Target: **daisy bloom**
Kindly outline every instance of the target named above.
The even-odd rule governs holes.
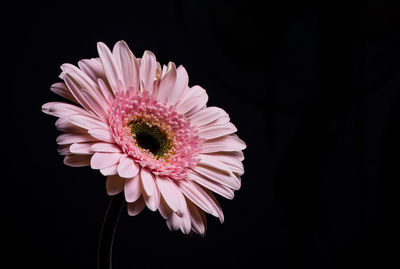
[[[213,193],[229,199],[234,198],[234,191],[239,189],[241,185],[240,176],[245,172],[242,163],[244,156],[242,151],[247,145],[234,134],[237,130],[224,110],[220,108],[207,106],[208,97],[206,91],[199,86],[188,87],[188,74],[183,66],[176,67],[173,61],[162,67],[152,52],[146,50],[141,58],[136,58],[124,41],[118,41],[111,52],[104,43],[99,42],[97,46],[99,58],[85,59],[78,62],[78,66],[63,63],[60,77],[63,81],[52,85],[50,90],[72,102],[49,102],[42,106],[43,112],[57,117],[56,128],[62,132],[56,140],[59,146],[58,153],[65,155],[64,164],[75,167],[89,166],[107,177],[106,184],[107,193],[112,196],[123,192],[127,203],[128,214],[133,216],[139,213],[146,207],[153,211],[159,211],[171,230],[181,230],[185,235],[193,231],[204,236],[206,230],[206,213],[219,218],[222,224],[224,217],[223,212]]]

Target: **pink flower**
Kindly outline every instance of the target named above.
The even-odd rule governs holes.
[[[146,206],[153,211],[158,210],[166,220],[168,227],[172,230],[180,229],[186,234],[193,231],[204,236],[206,229],[206,217],[205,212],[217,217],[223,222],[224,216],[221,208],[212,192],[229,199],[234,198],[234,191],[239,189],[241,184],[240,176],[244,173],[242,162],[244,158],[242,151],[247,145],[234,134],[237,130],[224,110],[217,107],[206,107],[208,97],[205,90],[199,86],[188,87],[188,74],[183,66],[176,67],[172,62],[162,68],[152,53],[146,50],[141,58],[136,58],[123,40],[115,44],[112,53],[104,43],[98,43],[99,58],[85,59],[78,62],[79,67],[69,64],[62,64],[60,78],[64,81],[52,85],[51,90],[74,103],[52,102],[42,105],[43,112],[57,117],[56,126],[62,133],[57,139],[60,154],[65,155],[64,164],[76,167],[89,165],[107,177],[106,188],[108,195],[115,195],[124,191],[129,215],[138,215]]]

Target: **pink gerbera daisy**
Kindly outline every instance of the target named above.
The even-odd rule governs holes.
[[[185,235],[193,231],[204,236],[206,229],[206,212],[219,218],[222,224],[224,216],[221,208],[212,192],[229,199],[234,198],[234,191],[239,189],[241,184],[240,176],[244,173],[242,162],[244,158],[242,151],[247,145],[234,134],[237,130],[226,112],[219,107],[206,107],[208,97],[205,90],[199,86],[188,87],[188,74],[183,66],[176,67],[172,62],[162,68],[152,53],[146,50],[141,58],[136,58],[123,40],[115,44],[112,53],[104,43],[98,42],[99,58],[85,59],[78,62],[79,67],[69,64],[62,64],[60,78],[64,81],[52,85],[51,90],[74,103],[55,102],[45,103],[42,108],[43,112],[57,117],[56,126],[62,133],[57,139],[60,154],[65,155],[64,161],[66,165],[77,167],[90,165],[92,169],[98,169],[106,178],[106,190],[109,195],[114,195],[124,192],[129,215],[138,215],[146,206],[153,211],[158,210],[166,220],[168,227],[172,230],[181,229]]]

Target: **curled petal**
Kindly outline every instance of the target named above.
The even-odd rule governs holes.
[[[191,88],[187,90],[182,99],[177,104],[176,108],[178,112],[185,115],[186,116],[190,116],[195,113],[199,111],[200,109],[205,108],[206,104],[208,100],[208,96],[205,90],[199,86],[196,85]]]
[[[231,134],[236,132],[237,130],[235,126],[231,123],[226,123],[228,124],[218,125],[209,125],[204,127],[198,128],[199,131],[198,136],[201,138],[208,139],[212,139]]]
[[[97,141],[97,139],[87,134],[77,133],[66,133],[59,135],[56,140],[57,144],[62,145],[77,143],[86,142],[90,142]]]
[[[97,82],[99,78],[100,79],[104,79],[105,75],[101,62],[99,58],[94,58],[90,59],[84,59],[79,61],[78,64],[79,68],[94,82]]]
[[[199,154],[200,158],[214,158],[219,161],[224,163],[232,167],[236,167],[236,169],[239,169],[244,171],[244,169],[242,161],[244,160],[244,156],[242,151],[235,151],[231,152],[219,152],[203,154]]]
[[[175,212],[179,211],[184,203],[184,198],[181,191],[178,188],[174,181],[171,180],[165,177],[159,176],[156,177],[157,181],[157,185],[159,189],[161,194],[168,205],[171,209]]]
[[[146,169],[141,169],[140,176],[141,176],[141,180],[143,185],[143,189],[144,189],[147,195],[152,195],[156,188],[155,179],[154,175]]]
[[[100,169],[101,174],[105,175],[103,176],[107,176],[116,175],[118,173],[117,170],[118,165],[116,164],[114,165],[113,165],[109,167]]]
[[[195,182],[204,187],[209,189],[218,194],[230,200],[234,198],[234,191],[230,188],[220,184],[213,180],[196,172],[192,171],[191,170],[188,174],[188,179],[189,179]]]
[[[62,116],[64,117],[60,117],[55,123],[56,129],[64,132],[75,133],[87,133],[87,130],[77,126],[71,123],[69,118],[71,117],[69,116]]]
[[[190,200],[200,208],[206,212],[220,218],[221,222],[223,222],[223,215],[222,210],[218,204],[214,200],[209,193],[208,193],[202,188],[195,183],[183,180],[179,182],[179,185],[186,197]]]
[[[158,209],[160,202],[160,194],[158,190],[159,189],[155,189],[152,194],[153,195],[147,195],[147,193],[143,192],[143,198],[147,206],[151,211],[155,211]]]
[[[94,153],[91,159],[91,167],[94,169],[99,169],[106,168],[118,163],[122,155],[121,153],[103,153],[97,152],[95,153]]]
[[[225,118],[226,122],[225,123],[229,122],[229,117],[227,113],[222,109],[217,107],[208,107],[195,113],[189,117],[193,126],[199,126],[197,127],[208,125],[221,118]]]
[[[175,213],[177,212],[173,212],[171,215],[171,217],[166,220],[166,222],[168,227],[171,231],[175,231],[179,229],[181,225],[181,218]]]
[[[55,83],[51,86],[50,90],[56,94],[69,100],[75,103],[79,103],[78,102],[72,94],[68,88],[65,83],[61,82],[57,82],[59,83]]]
[[[203,157],[199,162],[197,166],[193,167],[193,170],[200,174],[213,180],[221,184],[236,190],[240,188],[240,183],[236,176],[232,172],[228,165],[221,162],[214,158],[207,158]]]
[[[69,150],[70,144],[66,144],[68,145],[63,145],[59,146],[57,150],[58,154],[63,155],[69,155],[72,153]]]
[[[124,185],[126,181],[127,180],[122,178],[117,175],[111,175],[113,176],[108,176],[106,182],[106,186],[107,194],[111,196],[116,195],[122,192],[124,188]]]
[[[77,126],[87,130],[94,128],[100,128],[107,129],[108,127],[107,125],[98,119],[92,116],[89,116],[80,114],[70,115],[69,119],[71,123]]]
[[[89,166],[90,164],[90,155],[77,155],[71,154],[73,155],[69,155],[65,156],[64,160],[64,164],[65,164],[72,167],[78,167]]]
[[[92,144],[93,146],[93,142],[88,142],[90,143],[75,143],[71,145],[69,149],[71,153],[76,154],[86,155],[90,155],[94,153],[92,152],[91,148]]]
[[[94,137],[99,140],[110,143],[115,143],[114,139],[112,135],[108,129],[102,128],[92,128],[87,132],[93,137]]]
[[[164,219],[169,219],[173,213],[173,212],[169,206],[167,204],[162,196],[160,196],[159,211],[161,215],[162,215]]]
[[[51,102],[44,104],[42,107],[42,111],[47,114],[58,117],[61,117],[76,114],[82,114],[86,116],[90,116],[92,115],[85,110],[75,105],[67,104],[69,103],[57,102]]]
[[[87,102],[87,104],[91,107],[92,111],[96,113],[104,123],[108,121],[108,113],[109,115],[108,106],[108,102],[104,99],[103,95],[98,94],[98,96],[93,96],[88,92],[84,90],[82,92],[83,99],[84,97]]]
[[[204,211],[199,210],[198,207],[189,200],[187,200],[188,209],[190,214],[191,222],[192,229],[197,233],[201,235],[201,236],[205,236],[206,230],[206,217],[204,213]]]
[[[208,140],[205,141],[202,146],[201,153],[210,153],[224,151],[240,151],[245,149],[246,148],[246,144],[240,139],[235,135],[229,135],[217,138]]]
[[[122,177],[127,178],[131,178],[135,177],[138,173],[140,168],[138,167],[140,166],[129,157],[127,157],[120,161],[120,162],[118,166],[118,174]]]
[[[126,181],[126,183],[124,187],[125,198],[127,202],[133,202],[140,198],[142,194],[142,189],[141,187],[139,175],[137,175],[137,176]]]
[[[139,214],[145,207],[145,203],[142,197],[139,198],[139,199],[134,202],[131,202],[127,204],[128,215],[129,214],[131,216],[135,216]]]

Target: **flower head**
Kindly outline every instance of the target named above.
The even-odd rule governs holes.
[[[153,211],[159,211],[166,220],[168,227],[172,230],[180,229],[186,234],[193,231],[204,236],[206,229],[206,217],[205,212],[217,217],[223,222],[224,216],[221,208],[212,192],[229,199],[234,198],[234,190],[239,190],[241,183],[240,177],[244,172],[242,162],[245,143],[234,134],[237,130],[224,110],[217,107],[206,107],[208,97],[205,90],[199,86],[188,87],[188,74],[183,66],[176,67],[172,62],[162,68],[152,53],[146,50],[141,58],[136,58],[123,40],[115,44],[112,53],[104,43],[98,42],[99,58],[79,60],[78,67],[70,64],[62,64],[60,78],[64,81],[52,85],[51,90],[73,103],[55,102],[46,103],[42,107],[43,112],[57,117],[56,126],[62,133],[57,139],[60,154],[65,155],[64,164],[76,167],[89,165],[107,177],[106,188],[108,195],[115,195],[124,191],[129,215],[138,215],[146,206]]]

